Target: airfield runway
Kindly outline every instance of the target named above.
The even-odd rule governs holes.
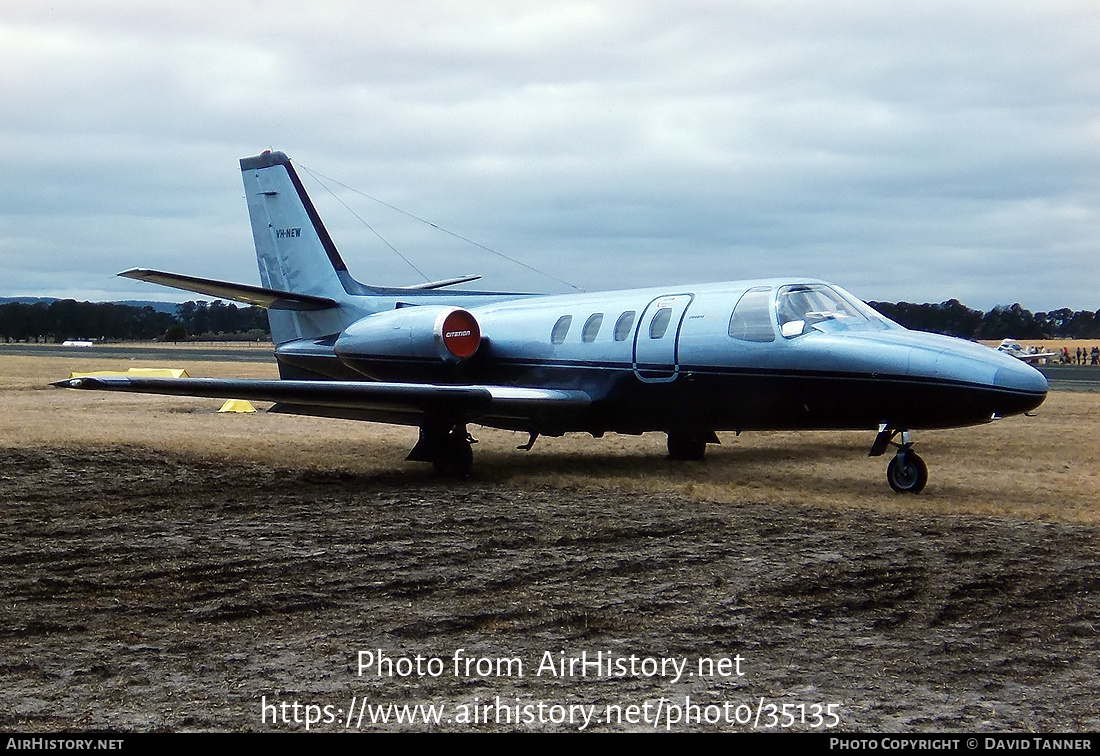
[[[1040,366],[1040,371],[1048,378],[1048,382],[1052,389],[1057,390],[1092,391],[1100,391],[1100,367],[1090,366],[1057,365]]]
[[[310,418],[216,415],[217,401],[70,392],[43,388],[87,357],[5,357],[0,352],[0,579],[6,590],[0,609],[0,725],[9,730],[304,730],[308,714],[313,730],[591,730],[1096,731],[1100,726],[1097,452],[1088,441],[1100,428],[1100,394],[1054,393],[1036,418],[1016,418],[973,429],[921,434],[917,442],[933,470],[926,493],[900,498],[887,490],[880,460],[866,460],[865,434],[729,434],[704,463],[672,464],[662,459],[660,438],[542,440],[531,453],[515,451],[516,436],[479,431],[477,478],[448,485],[400,459],[416,431]],[[198,375],[263,374],[263,363],[189,363],[177,352],[171,365]],[[379,654],[394,662],[393,675],[359,671],[360,653]],[[622,667],[573,666],[573,676],[559,674],[561,660],[620,660]],[[410,713],[441,720],[398,723],[394,706],[437,705]]]
[[[201,342],[173,345],[152,342],[136,344],[102,344],[91,347],[69,347],[53,344],[0,344],[0,356],[16,356],[127,360],[131,361],[168,360],[250,362],[275,363],[272,343],[241,342],[220,344],[216,342],[207,343]]]

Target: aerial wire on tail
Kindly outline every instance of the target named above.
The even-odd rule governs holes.
[[[507,255],[425,219],[404,210],[298,163],[297,165],[333,196],[407,263],[428,281],[428,277],[392,246],[333,192],[323,181],[328,181],[342,188],[362,196],[383,206],[460,240],[472,245],[519,266],[569,287],[578,292],[585,292],[581,287]]]
[[[346,209],[380,240],[427,282],[433,281],[411,261],[397,249],[361,216],[357,213],[327,185],[317,177],[320,176],[304,166],[298,165],[308,174],[338,202]]]

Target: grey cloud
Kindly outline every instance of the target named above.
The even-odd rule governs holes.
[[[1019,300],[1029,307],[1097,307],[1097,172],[1100,22],[1091,2],[849,3],[834,3],[366,3],[160,4],[5,3],[1,16],[0,75],[0,167],[16,179],[0,187],[0,248],[8,259],[7,294],[58,294],[101,289],[147,298],[156,290],[131,282],[87,283],[136,264],[255,281],[236,158],[270,147],[286,150],[296,161],[532,264],[562,271],[588,289],[778,274],[832,278],[867,298],[937,300],[957,297],[978,308]],[[336,191],[433,277],[479,271],[500,288],[562,288],[448,237],[434,235],[354,194]],[[310,188],[358,276],[408,282],[412,272],[318,186]]]

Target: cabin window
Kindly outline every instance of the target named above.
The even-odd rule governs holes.
[[[659,309],[652,318],[649,331],[649,335],[651,339],[658,339],[663,338],[668,328],[672,314],[672,309],[667,307]]]
[[[582,341],[589,344],[595,340],[600,330],[604,316],[603,313],[595,313],[590,316],[585,323],[582,332]]]
[[[770,308],[770,287],[755,287],[744,293],[737,303],[732,314],[729,326],[729,335],[733,338],[745,341],[762,343],[774,341],[775,337]]]
[[[565,340],[571,325],[572,315],[563,315],[558,319],[553,327],[551,334],[551,339],[553,344],[562,344]]]
[[[632,331],[636,315],[636,311],[633,310],[622,313],[616,321],[614,332],[614,341],[623,341],[628,339]]]

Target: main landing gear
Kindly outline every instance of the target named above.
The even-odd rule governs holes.
[[[465,423],[422,425],[417,443],[405,459],[412,461],[430,462],[436,474],[441,477],[464,479],[470,477],[473,461],[472,444],[477,442],[468,434]]]
[[[888,428],[886,424],[882,424],[868,456],[880,456],[884,454],[888,446],[894,446],[897,450],[887,469],[887,479],[892,489],[898,493],[920,493],[925,487],[928,477],[928,469],[923,459],[912,450],[912,443],[907,430],[897,430]],[[895,442],[894,438],[900,435],[900,442]]]
[[[720,444],[720,441],[714,431],[696,431],[694,432],[669,432],[667,439],[668,459],[686,461],[700,461],[704,459],[707,444]]]

